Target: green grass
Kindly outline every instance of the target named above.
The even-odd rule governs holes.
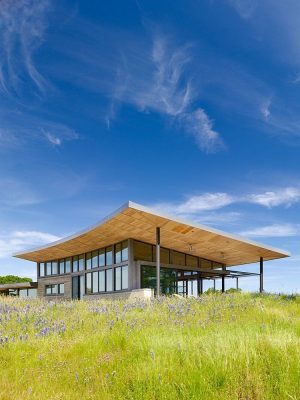
[[[149,302],[138,302],[131,303],[120,301],[68,302],[57,304],[34,300],[0,298],[0,373],[0,399],[131,399],[286,399],[300,399],[300,298],[296,296],[254,295],[237,293],[205,295],[198,299],[163,298]]]

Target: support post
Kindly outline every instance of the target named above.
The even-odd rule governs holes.
[[[198,278],[197,282],[198,290],[198,296],[202,295],[203,293],[203,280],[202,278]]]
[[[238,291],[239,288],[238,277],[236,279],[236,290]]]
[[[156,296],[158,297],[160,294],[160,229],[158,226],[156,229],[156,275],[157,281]]]
[[[263,286],[263,270],[264,268],[263,257],[260,257],[260,293],[262,293],[264,291]]]
[[[214,284],[213,282],[213,288],[215,292],[216,289],[216,282],[214,278],[213,280]]]
[[[225,291],[225,277],[222,273],[222,279],[221,277],[222,281],[222,293],[226,292]],[[222,269],[223,271],[226,270],[226,267],[223,266]]]

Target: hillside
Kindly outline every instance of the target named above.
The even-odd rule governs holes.
[[[162,298],[149,302],[68,302],[57,304],[34,300],[0,298],[0,399],[189,399],[300,399],[300,297],[240,294],[205,295],[198,299]]]

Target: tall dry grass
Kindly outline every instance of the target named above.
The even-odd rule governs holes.
[[[194,299],[164,297],[148,302],[110,301],[49,303],[39,300],[27,300],[12,298],[0,298],[0,399],[131,399],[280,399],[300,399],[300,299],[296,296],[254,295],[236,293],[207,295]]]

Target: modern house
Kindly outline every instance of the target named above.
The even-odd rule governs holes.
[[[240,277],[256,275],[259,277],[259,289],[263,292],[263,270],[264,262],[290,256],[287,252],[273,248],[207,227],[164,215],[132,202],[128,202],[120,208],[95,225],[73,235],[47,245],[18,253],[13,256],[37,263],[38,289],[38,297],[74,299],[105,297],[146,297],[155,294],[170,294],[174,293],[191,296],[201,294],[203,290],[203,281],[221,279],[223,292],[225,289],[225,280],[235,278],[237,282]],[[259,273],[238,271],[235,266],[258,263]]]

